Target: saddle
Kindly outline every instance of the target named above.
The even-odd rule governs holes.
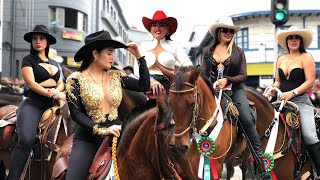
[[[10,136],[11,137],[15,129],[16,119],[17,119],[16,114],[16,110],[13,111],[7,114],[4,118],[0,120],[0,151],[1,149],[5,149],[7,148],[12,144],[11,140]]]
[[[60,114],[61,106],[53,106],[45,111],[42,116],[39,122],[39,123],[38,127],[42,130],[41,135],[41,144],[46,144],[47,137],[58,115]]]
[[[89,180],[98,180],[106,178],[104,177],[107,173],[105,172],[109,172],[111,165],[111,147],[109,146],[110,140],[111,139],[108,135],[103,141],[98,150],[92,162],[91,166],[89,170],[89,174],[87,178]],[[54,180],[63,180],[65,179],[68,166],[68,160],[69,154],[68,157],[63,156],[56,161],[53,167],[53,172],[52,176]]]
[[[104,172],[109,171],[111,166],[111,160],[110,162],[111,156],[111,147],[109,146],[110,140],[110,136],[107,136],[102,143],[94,158],[90,168],[89,170],[89,174],[87,178],[87,180],[98,180],[102,179],[105,174]]]

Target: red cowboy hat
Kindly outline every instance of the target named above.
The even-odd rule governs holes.
[[[143,16],[142,21],[146,29],[150,32],[151,30],[151,24],[154,22],[163,22],[168,25],[169,29],[169,35],[171,36],[172,34],[176,32],[177,26],[177,20],[175,18],[171,17],[167,17],[165,13],[162,11],[156,11],[154,14],[152,19],[146,18],[148,17],[144,17]]]

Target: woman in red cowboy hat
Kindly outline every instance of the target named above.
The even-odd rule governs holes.
[[[154,14],[152,19],[145,17],[142,18],[143,26],[153,35],[153,40],[141,43],[140,48],[142,54],[146,59],[151,78],[151,82],[152,94],[155,95],[157,94],[159,89],[165,88],[167,94],[169,93],[170,83],[169,81],[157,67],[155,63],[159,63],[173,72],[176,66],[184,66],[193,65],[191,61],[182,48],[178,44],[171,40],[171,35],[176,32],[177,26],[178,24],[176,19],[172,17],[167,17],[163,11],[156,11]],[[135,71],[139,67],[135,63]]]
[[[21,175],[35,139],[38,124],[43,113],[49,108],[53,106],[56,100],[59,100],[65,98],[62,92],[64,89],[64,85],[61,77],[60,76],[60,71],[58,67],[58,63],[48,57],[49,45],[56,43],[56,39],[48,31],[47,27],[43,25],[36,25],[32,31],[25,34],[23,39],[31,44],[30,54],[23,58],[21,71],[23,79],[30,90],[30,96],[25,99],[19,106],[17,113],[17,124],[18,142],[12,154],[11,166],[8,178],[10,180],[14,180],[19,179]]]
[[[234,25],[232,18],[228,17],[223,17],[212,25],[209,30],[210,34],[214,37],[213,45],[209,45],[206,52],[204,54],[203,65],[204,75],[211,79],[211,80],[215,85],[216,89],[222,89],[228,86],[231,87],[232,94],[230,96],[239,111],[239,119],[252,146],[252,153],[258,166],[258,173],[259,179],[267,180],[271,178],[269,174],[266,174],[263,158],[263,153],[261,147],[260,139],[254,124],[254,115],[251,113],[244,87],[244,82],[247,78],[246,61],[245,55],[242,49],[236,46],[234,41],[235,35],[240,29],[240,27]]]
[[[137,46],[134,44],[127,46],[117,41],[113,40],[108,31],[101,31],[88,35],[85,39],[85,45],[75,54],[74,61],[82,61],[81,67],[67,78],[66,89],[69,108],[72,119],[79,124],[74,136],[73,146],[70,157],[66,179],[71,180],[86,179],[88,175],[90,165],[104,138],[109,135],[119,137],[121,128],[121,123],[118,117],[118,108],[122,100],[122,87],[131,90],[144,92],[148,90],[150,86],[149,75],[145,59],[141,56]],[[125,48],[135,56],[139,62],[139,66],[140,80],[128,76],[121,70],[110,70],[114,57],[113,53],[116,48]]]
[[[280,96],[280,100],[292,101],[298,105],[299,109],[301,128],[303,139],[306,146],[315,166],[316,173],[320,176],[320,142],[317,135],[314,114],[314,108],[307,93],[308,90],[312,88],[315,82],[315,76],[316,72],[314,60],[312,56],[306,50],[312,42],[312,31],[308,29],[301,29],[296,26],[292,26],[286,30],[280,30],[277,34],[276,38],[281,47],[289,53],[279,57],[276,67],[277,70],[273,86],[278,88],[283,92]],[[275,91],[271,94],[275,96]]]

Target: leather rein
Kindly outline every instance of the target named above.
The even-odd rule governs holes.
[[[165,142],[164,138],[161,132],[168,129],[170,125],[174,125],[174,121],[173,119],[168,123],[164,121],[164,122],[159,123],[159,119],[157,115],[155,122],[155,143],[156,147],[158,150],[160,169],[161,177],[167,179],[182,180],[182,179],[176,170],[173,163],[172,162],[168,152],[168,147],[166,146],[164,142]]]

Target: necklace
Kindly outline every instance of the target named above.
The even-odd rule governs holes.
[[[104,75],[104,71],[102,74],[101,83],[98,83],[92,76],[89,71],[90,70],[87,71],[92,80],[99,86],[102,88],[103,88],[103,83]]]
[[[302,54],[299,53],[297,54],[291,56],[293,57],[290,57],[292,61],[297,57],[298,57]]]

